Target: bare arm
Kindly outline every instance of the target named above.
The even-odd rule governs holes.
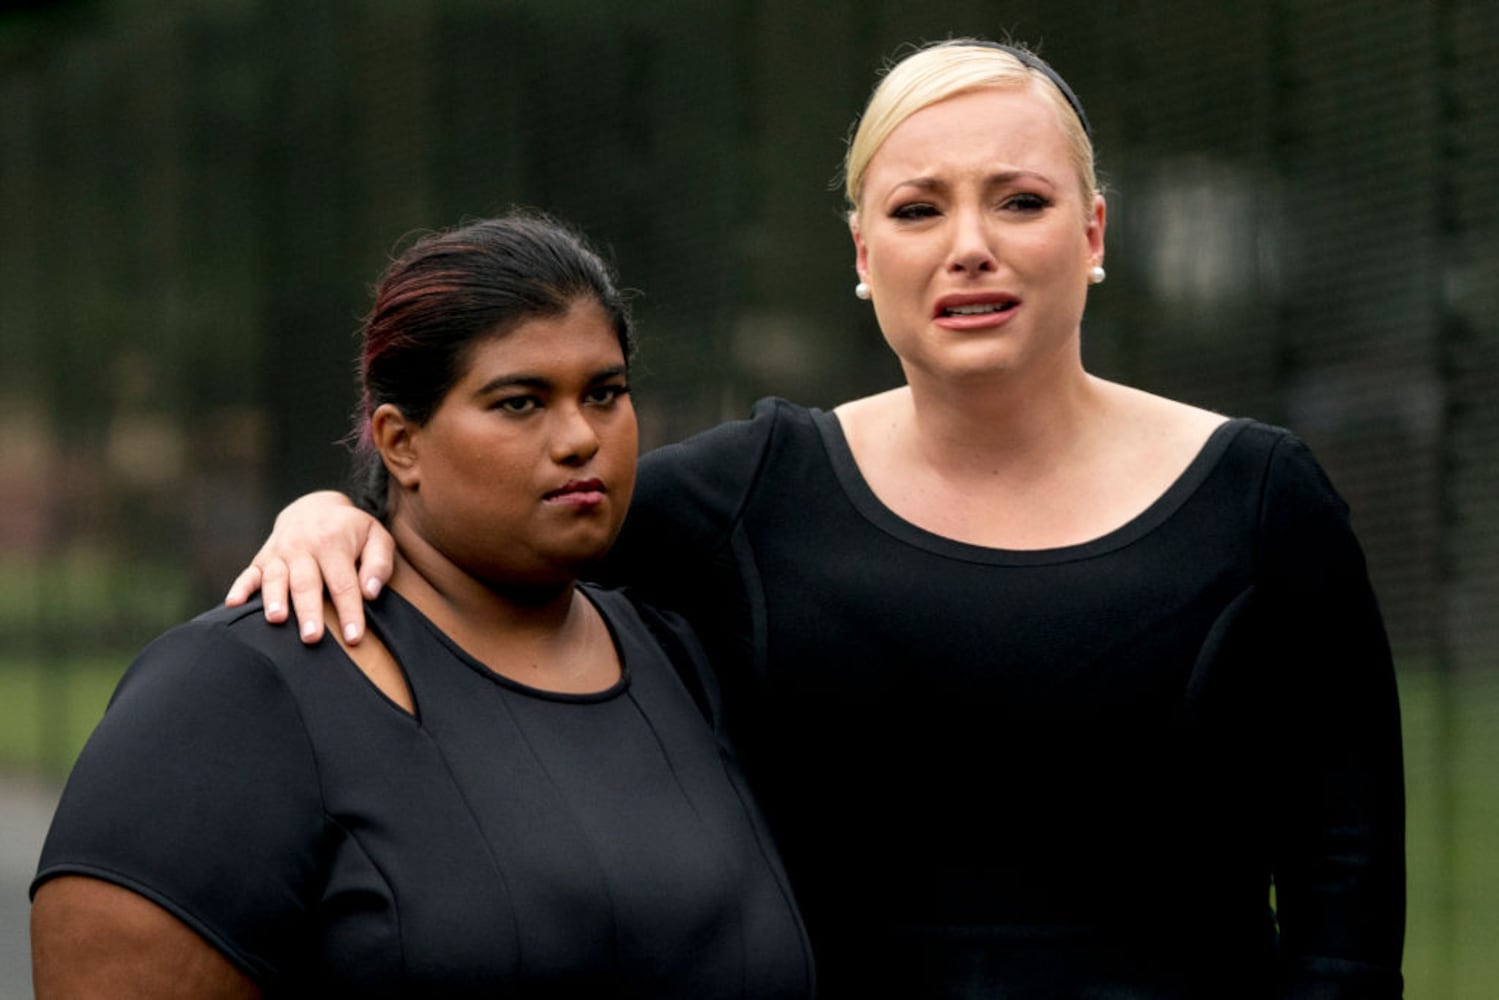
[[[284,508],[277,518],[271,534],[245,570],[236,578],[224,602],[232,607],[244,603],[259,589],[263,594],[266,620],[280,622],[287,620],[288,594],[304,643],[313,644],[323,637],[323,592],[325,585],[340,622],[342,635],[349,643],[357,643],[364,635],[363,597],[374,597],[391,575],[395,542],[381,524],[339,492],[325,491],[306,495]]]
[[[189,1000],[246,1000],[262,996],[254,981],[182,921],[144,897],[101,879],[65,875],[48,881],[37,890],[31,913],[33,983],[37,1000],[53,1000],[100,997],[115,1000]]]

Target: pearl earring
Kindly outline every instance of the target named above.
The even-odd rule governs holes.
[[[855,286],[854,291],[855,297],[866,302],[871,299],[872,295],[870,287],[866,282],[860,281]]]
[[[1094,265],[1088,272],[1089,284],[1098,284],[1103,282],[1106,278],[1106,270],[1100,265]]]

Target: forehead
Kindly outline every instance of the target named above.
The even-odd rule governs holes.
[[[895,128],[872,157],[865,183],[891,185],[916,177],[1016,169],[1036,172],[1058,181],[1072,172],[1067,138],[1053,105],[1030,86],[1014,87],[988,87],[955,95],[915,111]]]
[[[590,296],[575,299],[566,312],[557,315],[533,317],[488,336],[478,338],[471,344],[464,379],[487,379],[502,371],[544,374],[549,371],[580,367],[592,370],[622,365],[624,360],[618,334],[601,304]]]

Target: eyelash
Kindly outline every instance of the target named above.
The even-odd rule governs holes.
[[[1035,193],[1020,193],[1006,200],[1003,207],[1014,208],[1025,213],[1037,212],[1049,207],[1053,204],[1052,200]]]
[[[593,402],[597,405],[611,405],[630,392],[629,385],[620,383],[611,383],[595,387],[585,394],[585,402]],[[601,395],[606,398],[591,401],[587,398]]]
[[[612,383],[593,387],[586,391],[583,398],[585,405],[610,406],[629,393],[631,388],[626,384]],[[544,405],[539,395],[526,394],[502,398],[495,401],[493,408],[515,416],[528,415]]]
[[[1023,214],[1034,214],[1052,206],[1053,201],[1041,195],[1027,192],[1009,196],[999,205],[1003,209],[1017,211]],[[937,216],[940,212],[934,204],[923,202],[916,202],[898,206],[890,211],[890,217],[900,222],[914,222]]]
[[[529,413],[540,407],[541,403],[540,399],[533,395],[519,395],[502,398],[495,401],[493,409],[500,410],[512,415],[521,415]]]
[[[937,213],[936,207],[928,203],[911,203],[895,207],[890,213],[890,217],[900,221],[915,221],[922,219],[934,217]]]

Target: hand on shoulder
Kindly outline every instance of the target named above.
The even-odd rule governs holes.
[[[279,513],[270,536],[248,566],[235,580],[224,602],[229,606],[241,605],[259,589],[263,594],[266,620],[277,623],[287,621],[289,596],[303,642],[314,644],[322,638],[324,615],[323,593],[326,588],[341,625],[340,634],[350,643],[358,643],[364,634],[363,598],[374,598],[389,579],[393,567],[395,546],[393,538],[372,515],[354,506],[348,497],[331,490],[301,496]]]

